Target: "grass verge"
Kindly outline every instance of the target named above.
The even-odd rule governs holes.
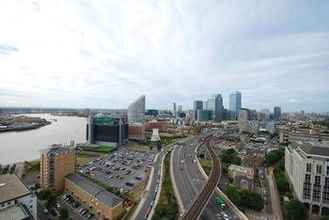
[[[210,160],[200,159],[202,160],[199,160],[202,167],[207,175],[209,176],[211,172],[212,166],[212,161]]]
[[[162,188],[161,190],[160,197],[159,201],[155,209],[155,212],[153,216],[152,220],[159,220],[164,219],[169,220],[173,220],[177,219],[178,209],[177,203],[174,192],[172,184],[172,182],[170,174],[170,158],[171,152],[166,155],[164,162],[164,168]]]

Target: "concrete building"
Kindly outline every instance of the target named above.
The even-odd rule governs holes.
[[[211,120],[216,121],[214,122],[219,122],[223,120],[224,112],[223,100],[221,95],[219,94],[215,94],[217,95],[214,95],[207,100],[207,110],[211,111]]]
[[[241,92],[237,91],[231,93],[229,97],[229,110],[234,114],[232,115],[234,119],[237,119],[239,115],[240,110],[242,105],[241,100],[241,96],[242,98]]]
[[[102,114],[94,116],[90,114],[87,126],[87,139],[89,144],[97,144],[102,145],[100,144],[110,145],[114,147],[120,146],[128,142],[128,124],[126,118],[120,116],[116,117],[108,115]]]
[[[228,176],[232,178],[234,183],[238,185],[242,188],[245,189],[249,189],[249,190],[253,189],[254,183],[254,169],[252,168],[239,166],[233,164],[228,167]]]
[[[128,118],[128,123],[143,123],[145,118],[145,97],[144,95],[140,97],[135,101],[129,105],[127,114]]]
[[[88,207],[88,210],[96,216],[96,219],[105,220],[119,219],[124,214],[125,210],[123,206],[123,199],[110,192],[87,179],[79,175],[73,174],[65,178],[65,189],[67,193],[77,200],[86,207]]]
[[[289,180],[293,188],[294,193],[298,200],[306,204],[309,208],[310,212],[322,215],[321,214],[323,208],[329,208],[329,142],[305,142],[299,141],[290,144],[285,150],[285,170]]]
[[[281,108],[277,106],[275,107],[274,108],[274,112],[273,119],[277,121],[279,121],[281,118]]]
[[[195,100],[193,103],[193,110],[194,118],[192,119],[197,120],[197,111],[199,110],[203,110],[203,102],[199,100]]]
[[[12,174],[5,174],[0,176],[0,219],[7,220],[13,220],[11,219],[20,220],[27,220],[31,219],[37,220],[37,200],[36,195],[31,192],[21,181],[16,175]]]
[[[166,120],[151,120],[153,121],[149,121],[144,123],[145,129],[145,130],[150,131],[152,131],[154,129],[159,129],[160,132],[165,132],[167,131],[169,126],[169,122]]]
[[[41,152],[40,165],[40,184],[42,188],[47,189],[51,189],[57,191],[64,191],[64,179],[66,175],[70,174],[75,172],[76,160],[76,153],[75,148],[64,147],[63,145],[53,145],[46,149]]]

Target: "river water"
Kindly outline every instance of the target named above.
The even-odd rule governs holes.
[[[86,118],[78,117],[56,116],[48,114],[32,114],[27,116],[39,117],[44,118],[51,121],[51,124],[37,129],[25,131],[15,132],[8,132],[0,133],[0,164],[6,164],[28,160],[38,159],[40,156],[40,150],[47,148],[50,144],[69,144],[72,139],[77,143],[86,142],[86,125],[87,121]]]

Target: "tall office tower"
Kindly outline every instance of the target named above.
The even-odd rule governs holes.
[[[224,111],[223,100],[221,95],[219,94],[215,95],[214,95],[207,100],[207,110],[209,110],[213,113],[210,114],[212,115],[211,119],[217,122],[219,122],[223,120]]]
[[[274,120],[278,121],[279,119],[280,121],[281,115],[281,108],[277,106],[275,107],[274,108]]]
[[[236,119],[238,118],[241,107],[241,96],[242,98],[241,92],[237,91],[236,91],[232,93],[231,93],[229,97],[229,110],[234,114],[232,115],[234,119]]]
[[[41,152],[40,169],[40,184],[43,189],[50,189],[58,191],[64,191],[64,177],[69,174],[74,173],[75,169],[76,161],[76,153],[75,148],[67,147],[60,145],[52,145],[46,149]]]
[[[142,123],[144,122],[145,114],[145,95],[139,97],[139,98],[129,105],[128,110],[128,123],[133,123],[137,122]]]
[[[119,116],[118,117],[114,117],[107,115],[100,114],[95,116],[90,117],[87,126],[87,139],[89,144],[107,144],[111,145],[115,147],[122,145],[128,142],[128,126],[127,119],[123,117]]]
[[[197,120],[197,111],[199,110],[203,110],[203,102],[199,100],[195,100],[193,103],[193,119],[196,120]]]
[[[183,109],[182,111],[182,105],[178,105],[178,113],[182,113]]]
[[[249,125],[249,121],[248,123],[250,112],[249,114],[249,109],[241,108],[239,114],[239,120],[238,118],[239,125],[239,129],[240,133],[245,132],[249,132],[251,130]]]
[[[176,117],[177,117],[177,111],[176,104],[174,101],[173,106],[173,116]]]

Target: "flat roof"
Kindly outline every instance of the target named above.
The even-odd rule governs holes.
[[[11,219],[15,220],[19,220],[32,219],[29,215],[22,207],[18,205],[14,205],[16,206],[11,206],[7,208],[0,210],[0,219],[6,219],[11,220]]]
[[[27,188],[18,177],[14,174],[3,174],[5,175],[0,175],[0,203],[7,201],[13,200],[13,199],[24,196],[30,194],[30,192]]]
[[[305,142],[297,141],[299,142],[295,142],[293,145],[297,146],[307,154],[313,155],[324,156],[329,157],[329,143],[327,142]]]
[[[66,179],[70,181],[83,190],[94,196],[96,199],[110,207],[113,207],[123,202],[123,199],[116,195],[108,191],[102,187],[96,184],[82,176],[75,174],[73,174],[66,177]]]

